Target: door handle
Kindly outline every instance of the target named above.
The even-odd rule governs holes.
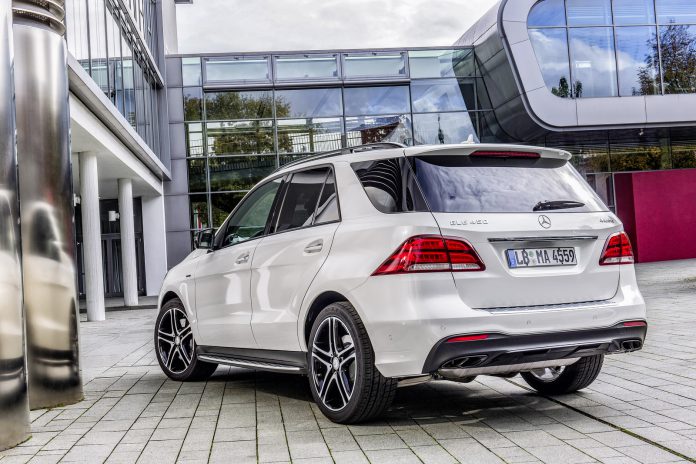
[[[250,255],[249,252],[246,252],[239,256],[235,261],[236,264],[243,264],[248,262],[249,260]]]
[[[307,253],[316,253],[321,251],[323,247],[323,241],[321,238],[310,243],[304,248],[304,252]]]

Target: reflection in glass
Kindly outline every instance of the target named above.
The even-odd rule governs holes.
[[[568,26],[599,26],[612,24],[612,17],[611,0],[567,0],[566,3],[568,22]]]
[[[696,142],[674,142],[672,146],[672,167],[675,169],[692,168],[696,168]]]
[[[659,57],[657,47],[656,27],[638,26],[636,27],[624,27],[616,28],[616,39],[619,81],[619,92],[620,96],[653,95],[659,93]]]
[[[560,28],[558,29],[530,29],[529,32],[531,42],[535,51],[536,57],[546,84],[550,91],[555,95],[562,98],[570,98],[574,95],[571,90],[567,38],[566,28]]]
[[[206,172],[206,164],[205,159],[187,159],[189,192],[195,193],[198,192],[203,192],[207,191]]]
[[[105,94],[109,95],[109,88],[107,74],[107,56],[106,33],[104,2],[103,0],[89,0],[88,6],[89,20],[89,41],[92,71],[91,76]]]
[[[342,115],[343,111],[341,89],[337,88],[328,88],[324,89],[277,90],[275,94],[277,117],[293,117],[295,118],[310,117],[333,116]]]
[[[466,77],[474,75],[474,58],[472,49],[465,49],[461,50],[435,50],[413,51],[409,51],[409,66],[411,78],[429,78],[452,77]]]
[[[249,81],[270,81],[270,75],[267,57],[254,57],[252,58],[238,57],[227,59],[213,59],[205,60],[206,82]]]
[[[619,25],[643,25],[655,23],[655,16],[653,0],[613,0],[613,6],[614,24]]]
[[[210,190],[214,192],[227,191],[247,191],[276,169],[276,155],[263,155],[261,156],[247,156],[219,157],[209,158],[210,186]]]
[[[410,105],[409,88],[406,86],[385,86],[383,87],[362,87],[348,88],[344,89],[345,114],[351,116],[365,114],[391,114],[406,113],[410,112]]]
[[[329,79],[338,77],[338,68],[337,55],[297,55],[293,56],[275,56],[275,79],[280,80],[307,79]]]
[[[564,0],[542,0],[535,5],[529,13],[527,23],[529,27],[566,26],[566,17]]]
[[[206,120],[251,119],[271,118],[273,115],[273,101],[272,92],[268,91],[237,91],[235,92],[224,92],[206,93],[205,98]],[[287,116],[288,110],[278,107],[278,117]]]
[[[68,49],[85,71],[89,73],[89,54],[88,21],[87,0],[68,0],[65,4],[66,37],[67,41]]]
[[[348,54],[344,55],[344,73],[346,77],[373,77],[406,76],[405,53],[381,53],[375,52],[373,53]]]
[[[680,25],[661,26],[659,30],[660,37],[664,90],[666,94],[689,93],[696,93],[696,26]]]
[[[610,207],[615,207],[614,194],[613,177],[611,173],[596,173],[586,175],[586,180],[606,205]]]
[[[133,60],[132,48],[124,35],[122,42],[123,58],[123,71],[124,115],[133,128],[136,128],[136,115],[135,96]]]
[[[613,172],[653,170],[667,169],[670,167],[669,156],[669,147],[645,141],[639,143],[627,145],[612,144],[610,156],[611,160],[611,168]]]
[[[191,124],[186,124],[186,139],[187,153],[186,153],[188,157],[196,157],[204,155],[203,148],[203,144],[202,123],[193,123]]]
[[[211,194],[210,198],[212,210],[212,227],[219,228],[225,220],[245,195],[245,193],[219,193],[217,194]]]
[[[696,8],[692,0],[656,0],[656,4],[658,21],[660,24],[687,23],[696,24]]]
[[[604,172],[609,172],[609,152],[607,144],[593,145],[589,144],[578,147],[561,147],[569,151],[573,154],[571,162],[580,173],[584,175],[591,173]]]
[[[184,121],[198,121],[202,120],[202,105],[203,107],[202,99],[203,99],[201,87],[188,87],[190,88],[183,88]]]
[[[599,27],[601,28],[570,28],[570,38],[571,67],[573,74],[573,92],[575,97],[606,97],[617,96],[616,61],[614,51],[614,41],[612,28]]]
[[[395,115],[391,116],[368,116],[350,117],[346,118],[346,131],[347,147],[370,143],[385,142],[394,142],[409,145],[413,144],[412,126],[410,116],[406,115]]]
[[[123,86],[122,71],[121,32],[120,28],[113,16],[113,12],[109,9],[107,13],[107,33],[108,55],[108,69],[110,98],[119,111],[124,114]]]
[[[210,224],[208,216],[208,202],[207,195],[203,194],[189,196],[190,206],[191,228],[198,230],[209,228]]]
[[[302,119],[280,120],[277,122],[278,142],[278,149],[279,153],[313,153],[334,150],[342,148],[343,122],[342,118],[314,118],[312,119]]]
[[[418,145],[423,144],[457,144],[468,140],[469,136],[473,136],[473,140],[477,141],[477,135],[468,112],[462,112],[458,113],[453,113],[413,114],[414,144]]]
[[[413,110],[415,112],[458,111],[469,109],[475,109],[475,88],[473,80],[441,79],[435,80],[421,80],[412,82],[411,87]]]
[[[193,58],[189,57],[183,57],[182,60],[182,80],[184,86],[199,86],[202,84],[201,71],[201,65],[200,58],[196,57]]]
[[[275,152],[273,124],[273,120],[251,120],[247,121],[221,122],[206,123],[207,148],[209,156],[232,154],[262,154]]]

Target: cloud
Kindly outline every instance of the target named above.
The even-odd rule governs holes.
[[[451,45],[479,18],[497,1],[495,0],[286,0],[194,0],[193,4],[177,4],[179,53],[207,53],[362,48],[441,46]]]

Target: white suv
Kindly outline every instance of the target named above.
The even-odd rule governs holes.
[[[259,183],[235,209],[215,234],[205,230],[197,236],[198,249],[167,274],[162,290],[154,340],[158,359],[166,375],[177,380],[203,379],[211,375],[219,364],[308,375],[312,394],[323,413],[335,422],[352,423],[371,419],[387,409],[398,387],[438,378],[466,382],[478,375],[510,376],[520,373],[529,385],[547,395],[584,389],[599,375],[604,355],[640,350],[647,331],[646,308],[635,279],[632,248],[619,222],[571,165],[568,152],[536,147],[474,144],[406,147],[395,144],[374,144],[318,155],[286,166]]]

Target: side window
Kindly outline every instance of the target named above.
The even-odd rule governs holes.
[[[272,230],[274,232],[280,232],[309,226],[313,224],[316,208],[325,182],[329,173],[329,168],[318,168],[294,173],[291,178],[284,197],[276,225]]]
[[[315,216],[314,224],[323,224],[337,221],[340,219],[338,198],[336,190],[335,179],[333,171],[330,171],[325,183],[320,197]]]
[[[368,197],[377,210],[384,213],[423,212],[427,212],[428,208],[419,188],[414,175],[405,157],[353,163],[351,166],[358,177]]]
[[[240,243],[262,236],[264,232],[278,190],[282,182],[281,178],[269,182],[261,186],[252,192],[248,197],[244,199],[240,207],[229,220],[226,227],[224,235],[219,246],[224,247],[235,244]]]

